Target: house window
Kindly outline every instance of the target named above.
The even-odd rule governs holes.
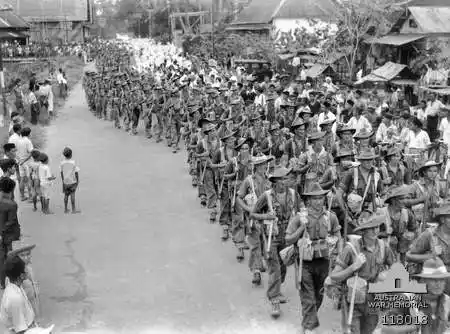
[[[412,28],[417,28],[417,24],[414,19],[410,19],[409,22],[409,27]]]
[[[394,282],[395,286],[395,289],[400,289],[401,287],[401,279],[397,278],[397,280],[396,278]]]

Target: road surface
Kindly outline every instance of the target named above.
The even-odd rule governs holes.
[[[21,204],[20,217],[26,239],[38,244],[33,254],[34,269],[40,282],[42,301],[43,324],[55,323],[60,332],[107,333],[206,333],[210,334],[229,333],[264,334],[299,333],[301,320],[299,296],[296,292],[291,267],[284,290],[291,302],[282,306],[283,316],[275,321],[269,317],[270,306],[265,297],[265,286],[253,289],[247,263],[238,264],[235,259],[235,249],[230,242],[223,243],[220,239],[220,227],[209,224],[207,211],[201,208],[194,189],[190,184],[184,153],[174,154],[164,145],[114,129],[111,123],[99,120],[92,115],[86,105],[81,85],[77,84],[59,116],[48,129],[48,152],[53,173],[57,175],[62,150],[66,146],[70,146],[79,165],[81,181],[77,198],[83,214],[77,215],[64,215],[60,180],[54,185],[51,206],[56,214],[48,216],[32,212],[30,204]],[[322,326],[318,333],[338,333],[339,315],[327,306],[320,311]]]

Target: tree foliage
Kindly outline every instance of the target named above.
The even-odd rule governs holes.
[[[349,71],[349,76],[353,77],[358,65],[363,40],[370,35],[377,36],[387,32],[388,28],[392,25],[391,18],[394,11],[398,11],[399,7],[396,4],[397,0],[346,0],[341,2],[335,14],[338,23],[338,30],[335,36],[327,39],[323,47],[324,51],[323,56],[328,59],[336,57],[336,55],[340,55],[344,58]]]

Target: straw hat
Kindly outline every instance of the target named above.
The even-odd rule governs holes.
[[[21,240],[17,240],[19,241],[14,241],[12,244],[12,251],[8,252],[8,256],[12,257],[18,255],[22,253],[29,252],[35,248],[37,246],[34,244],[27,244]]]
[[[210,123],[208,124],[203,128],[203,132],[206,133],[216,129],[216,126],[214,124]]]
[[[237,131],[228,131],[221,137],[223,138],[219,138],[223,141],[224,141],[236,135]]]
[[[450,273],[447,270],[445,265],[442,260],[438,257],[435,258],[426,260],[423,264],[421,273],[414,275],[414,276],[423,278],[440,279],[445,279],[450,277]]]
[[[435,166],[440,167],[442,163],[440,162],[432,161],[428,161],[418,169],[418,172],[421,173],[426,169],[430,168]]]
[[[322,121],[319,125],[321,127],[328,125],[331,125],[335,123],[336,121],[336,119],[332,119],[328,118],[330,119],[326,119]]]

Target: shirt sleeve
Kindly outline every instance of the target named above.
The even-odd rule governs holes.
[[[348,193],[352,180],[353,174],[350,169],[350,171],[346,174],[345,174],[341,181],[339,185],[339,188],[346,194]]]
[[[300,223],[301,224],[299,215],[295,215],[289,222],[286,230],[285,235],[288,236],[292,235],[300,227]]]
[[[413,254],[424,254],[430,251],[431,251],[431,247],[430,243],[431,235],[429,231],[424,231],[413,243],[410,248],[410,252]]]
[[[237,196],[242,199],[247,195],[247,190],[249,187],[249,182],[247,177],[241,184],[237,193]]]
[[[335,215],[333,211],[332,213],[331,211],[330,216],[331,234],[336,236],[341,229],[341,227],[337,218],[336,213]]]
[[[348,268],[352,263],[353,261],[353,251],[349,245],[346,245],[343,250],[341,254],[339,254],[337,259],[335,263],[344,269]]]

